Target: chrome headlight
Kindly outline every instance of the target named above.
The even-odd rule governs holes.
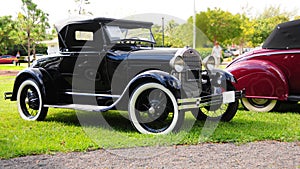
[[[204,64],[206,69],[211,71],[212,70],[215,68],[215,58],[213,56],[209,56],[205,58],[204,57],[203,62]]]
[[[185,69],[184,68],[185,64],[183,59],[181,58],[183,57],[178,56],[176,57],[175,57],[170,61],[170,65],[174,70],[175,68],[175,71],[180,73],[181,72]]]

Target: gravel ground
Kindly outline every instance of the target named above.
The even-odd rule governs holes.
[[[61,168],[83,168],[87,169],[92,168],[162,168],[244,168],[279,168],[300,169],[300,142],[294,142],[290,143],[273,141],[265,141],[263,142],[256,142],[239,145],[230,143],[222,144],[212,144],[208,143],[190,146],[153,147],[145,147],[125,149],[105,150],[100,150],[88,152],[60,153],[53,155],[45,155],[29,156],[5,160],[0,160],[0,169],[13,168],[42,168],[46,169]]]

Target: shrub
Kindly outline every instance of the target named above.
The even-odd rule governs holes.
[[[200,53],[201,58],[203,59],[208,56],[211,55],[212,49],[213,48],[199,48],[195,49]]]

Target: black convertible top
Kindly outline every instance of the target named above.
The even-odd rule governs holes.
[[[56,24],[55,26],[58,34],[60,51],[65,52],[80,51],[84,49],[87,51],[97,51],[102,50],[103,44],[106,42],[102,33],[95,33],[100,30],[103,25],[120,26],[124,28],[150,28],[154,24],[151,22],[137,21],[120,19],[106,18],[97,17],[99,18],[84,19],[78,18],[72,18],[68,19]],[[93,33],[91,40],[76,39],[76,31],[89,32]]]
[[[300,48],[300,20],[293,20],[295,21],[291,21],[283,23],[277,25],[273,31],[266,40],[262,47],[262,48],[267,49],[293,49]]]
[[[64,28],[69,25],[75,24],[79,25],[82,24],[91,24],[95,23],[99,24],[100,23],[109,24],[109,23],[113,24],[117,24],[131,26],[135,25],[138,27],[144,27],[148,28],[152,26],[154,24],[151,22],[137,21],[121,19],[108,18],[100,17],[93,18],[87,19],[77,18],[70,18],[57,23],[55,25],[57,32],[59,32]]]

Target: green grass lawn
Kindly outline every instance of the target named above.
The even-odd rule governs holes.
[[[28,155],[39,154],[50,154],[58,152],[87,151],[102,148],[120,148],[140,146],[149,146],[183,144],[197,144],[200,142],[226,142],[241,143],[264,140],[293,141],[300,141],[300,126],[299,128],[300,117],[299,112],[278,113],[274,112],[270,113],[259,113],[240,110],[231,122],[225,123],[221,122],[217,124],[213,123],[196,122],[190,130],[185,130],[179,133],[159,136],[147,135],[140,134],[132,127],[130,121],[123,117],[127,116],[126,112],[111,111],[102,114],[109,125],[100,122],[101,118],[101,114],[86,112],[76,112],[72,110],[58,109],[50,109],[46,121],[40,122],[30,122],[22,120],[19,116],[15,102],[11,102],[7,100],[3,100],[3,93],[12,89],[14,77],[8,76],[0,76],[0,103],[0,158],[9,158]],[[186,113],[186,123],[195,121],[190,113]],[[84,119],[91,123],[83,123]],[[297,108],[292,111],[299,111]]]
[[[28,67],[28,64],[26,63],[21,63],[19,67],[19,65],[17,66],[13,64],[0,64],[0,70],[22,70]]]

